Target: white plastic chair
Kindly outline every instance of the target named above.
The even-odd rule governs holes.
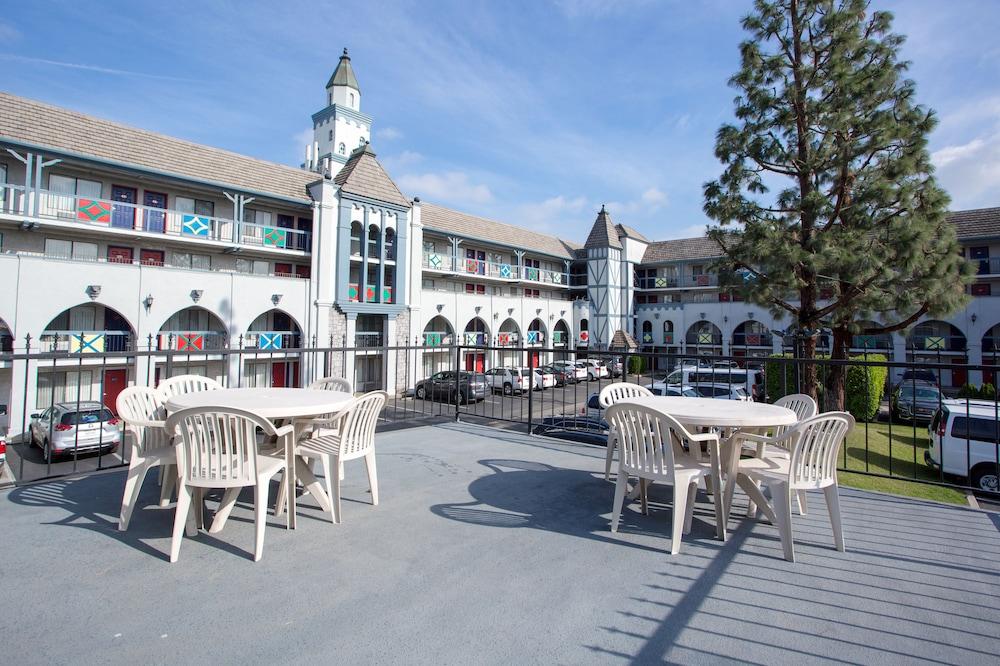
[[[654,396],[652,392],[644,387],[634,384],[623,382],[617,382],[605,386],[598,395],[598,402],[604,410],[616,403],[633,398]],[[617,444],[613,425],[609,433],[606,453],[605,470],[605,480],[609,480],[613,456]]]
[[[817,404],[813,398],[806,394],[792,394],[782,397],[775,401],[775,405],[787,408],[794,412],[799,422],[809,419],[817,415],[819,410]],[[758,442],[753,455],[758,458],[769,456],[780,456],[787,457],[791,454],[789,450],[778,446],[767,449],[764,443]],[[805,490],[801,490],[796,493],[799,515],[805,515],[807,510],[807,498]],[[793,426],[786,425],[773,428],[772,437],[778,437]],[[747,516],[752,517],[755,512],[755,505],[752,501],[748,503]]]
[[[353,389],[350,381],[344,378],[331,376],[319,379],[311,383],[308,388],[316,390],[321,390],[340,391],[348,393],[353,393]]]
[[[617,435],[620,452],[611,528],[612,532],[617,532],[629,475],[635,476],[642,480],[665,483],[673,486],[673,505],[671,555],[680,551],[681,535],[690,532],[698,480],[704,476],[719,479],[720,467],[718,456],[719,438],[718,433],[691,434],[673,417],[652,408],[628,403],[618,403],[607,408],[606,418]],[[703,443],[714,443],[710,461],[703,461],[686,453],[675,442],[686,441],[699,446]],[[645,483],[639,483],[645,494]]]
[[[116,400],[116,409],[119,417],[124,421],[126,438],[130,439],[132,448],[122,501],[118,530],[123,531],[127,529],[147,472],[154,467],[161,467],[165,472],[161,489],[160,506],[166,505],[169,501],[176,476],[174,469],[176,465],[176,455],[165,425],[166,414],[163,394],[155,389],[142,386],[124,388]]]
[[[160,382],[157,388],[162,392],[166,401],[178,395],[209,390],[217,390],[223,388],[221,384],[215,380],[210,378],[198,375],[181,375],[168,378]]]
[[[788,456],[769,456],[739,460],[737,471],[727,481],[724,507],[730,507],[734,490],[737,483],[779,529],[785,557],[789,561],[794,561],[791,510],[791,493],[811,489],[822,489],[826,497],[837,551],[845,551],[840,511],[836,470],[838,453],[846,437],[856,424],[854,418],[847,412],[828,412],[798,423],[774,438],[740,432],[734,434],[734,444],[740,447],[745,441],[781,447],[791,452]],[[767,485],[771,491],[773,505],[769,504],[760,489],[760,485]]]
[[[372,496],[372,504],[377,506],[379,501],[375,453],[375,430],[379,415],[387,399],[387,392],[375,391],[356,398],[344,410],[326,419],[310,419],[309,423],[318,426],[320,432],[332,430],[332,434],[322,434],[306,440],[300,440],[296,446],[296,456],[306,460],[319,460],[322,464],[326,491],[332,506],[332,519],[334,523],[341,523],[341,472],[344,462],[364,457]],[[287,487],[285,475],[282,481],[275,510],[276,516],[283,512]]]
[[[255,538],[254,561],[261,559],[270,479],[285,468],[284,457],[260,454],[257,450],[257,428],[281,441],[294,438],[294,427],[289,425],[276,429],[269,420],[250,411],[209,407],[199,407],[179,411],[169,416],[166,422],[168,432],[176,433],[176,449],[179,474],[178,483],[178,498],[169,561],[177,562],[183,532],[192,507],[192,495],[211,488],[226,488],[220,508],[213,522],[212,533],[220,530],[233,506],[242,487],[255,487]],[[195,508],[201,513],[200,499]]]

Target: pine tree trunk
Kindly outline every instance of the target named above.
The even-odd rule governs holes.
[[[806,360],[800,364],[800,391],[810,396],[815,400],[817,399],[817,367],[815,363],[810,361],[814,360],[816,355],[816,337],[810,336],[802,339],[801,346],[801,358]]]
[[[846,365],[831,364],[826,378],[826,389],[824,399],[825,404],[824,411],[844,411],[847,369]],[[833,332],[831,360],[836,361],[842,361],[848,359],[849,342],[851,338],[850,333],[845,325],[833,327]]]

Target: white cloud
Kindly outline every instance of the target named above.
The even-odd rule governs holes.
[[[592,222],[594,213],[589,210],[593,207],[584,196],[568,197],[563,195],[559,195],[540,202],[534,202],[520,205],[514,208],[514,216],[507,221],[539,232],[560,234],[566,236],[565,232],[570,229],[578,229]]]
[[[468,174],[458,171],[452,171],[443,173],[431,173],[407,175],[401,176],[398,180],[399,186],[410,195],[437,201],[447,202],[455,204],[485,204],[493,201],[493,194],[487,185],[474,183],[470,181]]]
[[[403,137],[402,131],[393,127],[387,127],[376,130],[375,134],[376,138],[388,141],[395,140]]]
[[[397,155],[390,155],[380,159],[386,169],[391,172],[400,169],[422,162],[424,160],[424,156],[418,152],[406,150]]]
[[[655,240],[666,240],[701,237],[705,235],[707,224],[700,224],[679,228],[667,228],[664,233],[657,234]]]
[[[964,143],[946,146],[933,152],[931,158],[937,169],[937,178],[939,182],[952,197],[951,209],[962,209],[994,206],[997,202],[997,193],[1000,189],[1000,131],[990,134],[978,136]]]
[[[64,68],[89,71],[109,75],[143,78],[183,82],[191,82],[196,80],[187,78],[128,70],[119,69],[81,63],[74,63],[10,54],[0,54],[0,59],[4,59],[31,64],[36,64]]]
[[[9,23],[0,20],[0,42],[11,42],[21,38],[21,33],[17,28]]]
[[[657,188],[653,187],[648,189],[642,194],[641,199],[644,204],[652,210],[656,210],[666,205],[668,201],[667,195]]]

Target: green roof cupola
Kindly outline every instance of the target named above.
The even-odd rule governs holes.
[[[328,106],[335,104],[345,106],[356,111],[360,111],[360,88],[351,63],[347,48],[344,48],[338,63],[326,86]]]

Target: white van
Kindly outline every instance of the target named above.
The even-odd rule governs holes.
[[[700,385],[716,385],[721,384],[742,386],[753,400],[764,400],[764,374],[762,370],[758,370],[735,368],[706,368],[684,367],[668,374],[665,380],[667,384],[688,385],[696,388]]]
[[[930,448],[925,453],[925,463],[936,469],[942,469],[944,473],[968,478],[970,485],[974,488],[995,493],[1000,491],[1000,476],[998,468],[998,441],[1000,433],[1000,409],[994,401],[980,400],[945,399],[929,425]]]

